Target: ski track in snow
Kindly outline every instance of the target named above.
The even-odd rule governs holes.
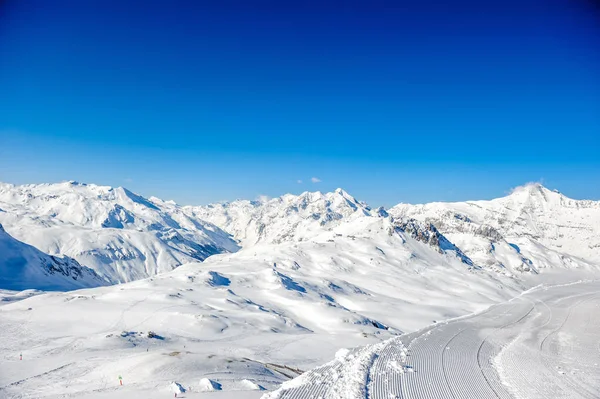
[[[582,283],[534,290],[510,301],[493,306],[480,314],[443,323],[375,345],[356,349],[283,385],[279,390],[265,395],[263,399],[315,399],[354,398],[377,399],[562,399],[596,399],[600,397],[600,347],[598,340],[600,333],[600,321],[597,316],[600,309],[600,281]]]

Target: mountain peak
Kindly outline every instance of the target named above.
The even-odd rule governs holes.
[[[547,188],[540,183],[536,182],[532,182],[512,189],[509,197],[516,198],[520,197],[527,198],[540,198],[547,202],[551,196],[562,195],[556,190],[551,190]]]
[[[302,240],[341,224],[345,220],[349,220],[372,215],[371,209],[364,203],[358,201],[342,189],[338,188],[334,192],[306,191],[298,195],[288,194],[263,202],[256,201],[249,203],[245,201],[236,201],[220,205],[212,205],[186,208],[187,211],[202,219],[214,224],[231,234],[245,246],[249,246],[259,243],[277,243],[285,241]]]

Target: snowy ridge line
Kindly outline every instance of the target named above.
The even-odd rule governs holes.
[[[81,265],[74,259],[67,257],[60,257],[49,255],[30,245],[18,240],[6,232],[0,223],[0,289],[19,291],[26,290],[34,287],[41,290],[54,291],[73,290],[98,286],[108,285],[108,281],[100,276],[93,270]]]

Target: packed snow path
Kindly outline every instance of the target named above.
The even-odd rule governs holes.
[[[508,302],[496,305],[476,315],[440,324],[376,345],[339,353],[335,360],[284,384],[278,391],[265,395],[269,399],[339,398],[414,399],[507,399],[511,398],[534,399],[560,398],[579,399],[598,399],[600,395],[600,282],[583,282],[575,284],[536,289]]]

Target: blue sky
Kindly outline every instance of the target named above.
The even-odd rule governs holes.
[[[373,205],[440,200],[484,199],[504,195],[511,187],[536,180],[576,198],[600,199],[600,10],[593,8],[593,2],[566,0],[482,2],[401,1],[389,2],[252,2],[180,2],[54,1],[7,1],[0,4],[0,181],[20,184],[72,180],[127,187],[139,193],[190,204],[317,190],[328,191],[340,187]]]

